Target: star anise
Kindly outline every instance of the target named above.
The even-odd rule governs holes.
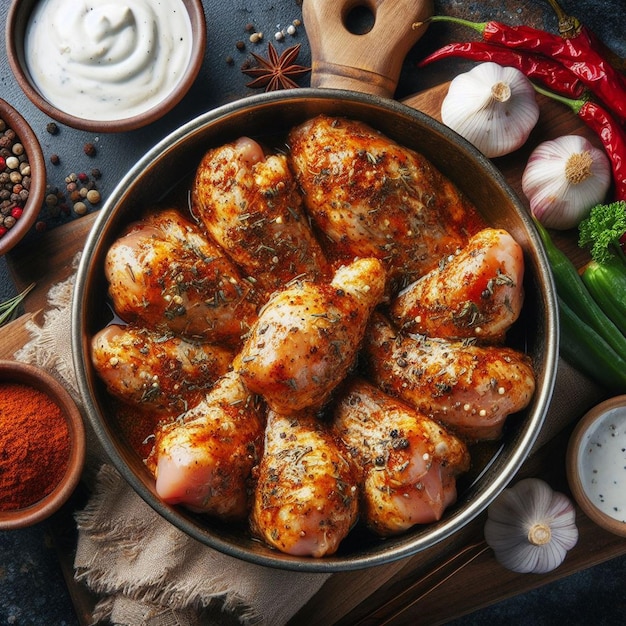
[[[242,69],[243,73],[255,79],[246,85],[251,88],[265,88],[265,91],[273,91],[283,89],[298,88],[297,84],[293,79],[304,75],[310,72],[310,68],[294,63],[300,51],[301,44],[288,47],[279,55],[273,45],[269,42],[267,58],[251,53],[259,65],[255,67]]]

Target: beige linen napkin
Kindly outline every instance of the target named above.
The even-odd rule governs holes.
[[[74,574],[101,597],[94,614],[94,622],[107,620],[115,624],[133,626],[183,626],[245,624],[283,625],[315,594],[327,579],[327,575],[290,572],[257,566],[222,554],[195,541],[167,522],[143,501],[109,463],[88,423],[88,451],[85,478],[94,492],[85,509],[76,515],[79,532]],[[48,308],[41,326],[29,321],[32,340],[14,357],[44,367],[66,384],[78,401],[78,397],[71,353],[71,302],[74,280],[73,276],[53,287],[48,294]],[[568,424],[577,419],[601,397],[601,390],[564,362],[560,362],[556,387],[545,425],[535,445],[535,450]]]

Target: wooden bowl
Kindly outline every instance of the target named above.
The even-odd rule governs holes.
[[[84,464],[86,443],[84,427],[81,414],[69,393],[58,381],[45,371],[29,364],[7,360],[0,360],[0,390],[3,384],[14,383],[26,385],[37,391],[42,392],[58,406],[67,423],[70,443],[66,469],[58,483],[49,493],[39,500],[20,509],[0,510],[0,530],[7,530],[21,528],[33,525],[47,518],[59,509],[68,499],[78,484]],[[7,427],[4,423],[2,429]]]
[[[0,118],[5,121],[7,128],[14,130],[20,143],[24,146],[31,172],[30,175],[31,181],[28,199],[22,208],[22,213],[13,227],[0,237],[0,256],[6,253],[16,245],[30,229],[39,215],[45,197],[46,181],[46,168],[43,153],[39,141],[30,126],[17,110],[0,98]]]
[[[203,6],[201,0],[181,0],[189,16],[191,27],[191,54],[183,76],[172,90],[165,90],[162,99],[145,111],[128,114],[121,107],[119,116],[108,119],[92,119],[64,110],[43,93],[34,80],[26,59],[26,35],[34,9],[38,6],[39,0],[23,0],[11,3],[8,11],[5,36],[8,61],[16,80],[27,97],[45,114],[62,123],[74,128],[95,132],[119,132],[131,130],[145,126],[159,119],[179,103],[196,79],[202,64],[206,47],[206,24]],[[91,27],[86,22],[85,29],[88,33]],[[149,91],[149,87],[145,87],[142,91]],[[127,57],[125,61],[132,60]]]
[[[577,425],[569,441],[566,459],[568,480],[573,496],[586,515],[599,526],[614,534],[626,537],[626,395],[621,395],[602,402],[586,413]]]

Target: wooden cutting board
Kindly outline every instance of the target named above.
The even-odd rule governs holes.
[[[483,517],[478,519],[444,542],[412,558],[363,571],[334,574],[313,599],[305,605],[292,622],[298,624],[362,624],[402,623],[418,606],[421,623],[436,624],[556,579],[626,552],[626,542],[601,530],[579,512],[580,541],[563,565],[554,572],[540,576],[525,576],[506,571],[497,564],[482,542]],[[46,308],[49,287],[71,275],[74,256],[83,246],[97,214],[91,214],[49,232],[36,247],[16,247],[6,258],[19,290],[35,281],[36,287],[27,297],[24,304],[26,314],[0,329],[0,358],[9,358],[31,338],[25,325],[30,319],[40,320]],[[563,106],[542,97],[540,119],[527,144],[514,154],[493,161],[526,205],[521,189],[521,175],[530,152],[540,141],[569,133],[583,134],[599,147],[599,141]],[[553,485],[566,486],[562,466],[568,433],[562,433],[525,464],[521,474],[547,477]],[[62,568],[80,622],[86,625],[90,620],[94,597],[72,577],[73,544],[61,536],[57,544]],[[438,119],[441,103],[447,91],[445,84],[407,99],[406,103]],[[579,266],[586,262],[586,255],[577,246],[573,232],[556,236],[557,242]],[[409,605],[409,610],[396,618],[392,617]]]

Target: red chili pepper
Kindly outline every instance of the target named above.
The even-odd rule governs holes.
[[[564,97],[535,86],[536,90],[542,94],[565,104],[592,130],[597,134],[603,145],[611,164],[614,182],[614,200],[626,200],[626,134],[622,129],[618,121],[598,103],[583,98],[576,100]]]
[[[566,39],[579,37],[581,44],[586,44],[600,53],[613,67],[622,72],[626,69],[626,60],[607,47],[603,42],[576,17],[567,14],[556,0],[547,0],[553,9],[558,19],[558,26],[561,37]],[[625,81],[626,77],[622,77]]]
[[[501,46],[479,41],[455,43],[446,45],[432,53],[418,63],[418,67],[423,67],[432,62],[451,57],[458,57],[477,61],[494,62],[500,65],[514,67],[522,72],[530,79],[538,80],[545,86],[562,95],[578,98],[584,94],[585,87],[579,79],[569,70],[556,61],[538,54],[521,52]]]
[[[494,21],[479,23],[448,16],[432,16],[429,21],[447,21],[473,28],[482,35],[484,41],[527,52],[539,53],[558,61],[578,77],[582,83],[616,115],[623,121],[626,121],[626,85],[621,74],[593,47],[589,39],[576,37],[567,39],[545,31],[524,25],[512,26]]]
[[[578,117],[597,133],[601,140],[612,164],[615,189],[614,200],[626,200],[626,135],[616,120],[602,106],[592,101],[586,101],[578,111]]]

